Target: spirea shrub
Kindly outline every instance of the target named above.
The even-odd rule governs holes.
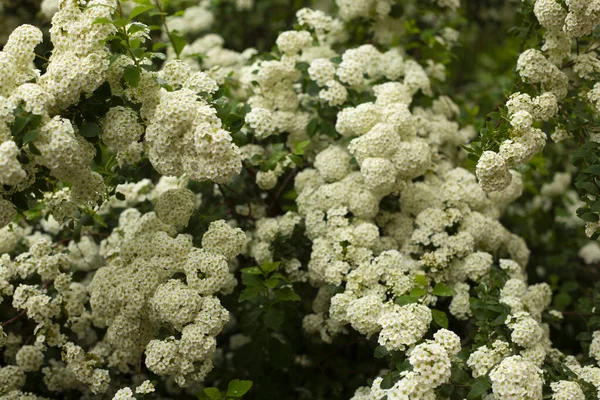
[[[510,0],[510,7],[488,0],[462,6],[458,0],[367,0],[293,1],[282,7],[279,1],[115,0],[44,0],[29,7],[40,7],[35,19],[26,5],[0,0],[0,18],[20,23],[3,42],[0,63],[0,399],[276,399],[424,400],[428,399],[571,400],[600,398],[600,246],[597,242],[600,210],[600,160],[598,152],[600,0]],[[477,80],[492,71],[498,74],[498,81]],[[511,83],[499,95],[498,82]]]

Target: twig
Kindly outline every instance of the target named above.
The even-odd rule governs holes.
[[[160,5],[160,0],[156,0],[155,3],[158,10],[161,21],[162,24],[165,29],[165,32],[171,43],[176,54],[176,58],[180,59],[180,53],[177,48],[168,27],[164,15],[164,13]]]
[[[26,314],[26,310],[22,310],[21,312],[12,318],[2,323],[2,327],[6,326],[16,321]]]

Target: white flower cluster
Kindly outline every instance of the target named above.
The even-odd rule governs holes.
[[[543,384],[542,371],[531,362],[520,356],[510,356],[501,361],[499,365],[490,372],[489,376],[492,383],[492,388],[495,397],[500,399],[513,400],[528,398],[533,399],[542,399],[542,388]]]
[[[0,194],[11,194],[22,190],[34,183],[36,170],[42,166],[48,168],[55,177],[73,184],[71,200],[79,204],[92,204],[105,190],[101,176],[91,171],[89,165],[94,155],[93,147],[76,133],[76,129],[70,121],[59,116],[51,117],[54,111],[76,101],[83,92],[90,93],[97,88],[102,81],[101,76],[107,66],[103,66],[108,53],[104,45],[98,47],[103,38],[112,33],[111,29],[91,24],[94,19],[108,16],[106,7],[92,7],[90,12],[82,13],[76,4],[67,2],[57,17],[50,34],[56,45],[45,75],[39,76],[39,71],[32,69],[35,48],[42,40],[41,30],[30,25],[22,25],[12,33],[0,56],[3,73],[0,79],[0,162],[1,167],[0,178],[1,184],[13,186],[10,190],[1,189]],[[39,154],[34,154],[28,147],[19,148],[10,133],[9,125],[15,123],[14,109],[20,107],[24,111],[38,116],[41,121],[35,144]],[[6,200],[2,200],[3,217],[1,223],[2,227],[14,218],[14,212]],[[70,28],[82,30],[86,24],[85,32],[69,35],[67,29],[67,17],[74,25]],[[97,42],[84,42],[84,37],[93,34]],[[23,151],[30,163],[23,164],[20,156]],[[66,59],[73,60],[70,64]]]
[[[552,92],[547,92],[532,99],[529,95],[520,93],[513,94],[506,103],[512,129],[511,138],[504,141],[501,145],[498,153],[487,151],[483,153],[477,165],[477,176],[483,189],[488,192],[500,191],[508,187],[512,178],[509,169],[528,162],[535,154],[542,150],[546,142],[546,134],[538,128],[533,126],[535,121],[546,121],[553,117],[558,111],[557,95]],[[542,72],[541,75],[546,76],[547,72]]]
[[[578,46],[576,53],[572,51],[572,44],[576,39],[589,35],[600,22],[600,4],[596,1],[586,2],[575,0],[563,2],[556,0],[535,0],[533,9],[535,16],[542,27],[546,29],[543,46],[539,49],[530,48],[520,54],[516,68],[523,82],[539,86],[542,94],[533,98],[523,93],[514,93],[506,103],[510,123],[509,136],[501,145],[498,152],[484,151],[477,165],[477,176],[482,187],[488,192],[498,191],[507,187],[511,180],[509,169],[529,162],[534,155],[542,150],[546,143],[546,135],[539,127],[543,121],[548,121],[556,115],[561,104],[566,99],[569,89],[577,86],[576,77],[594,82],[593,74],[600,71],[600,62],[594,49],[589,48],[580,53]],[[597,82],[592,89],[576,95],[586,99],[600,111],[600,93]],[[559,142],[573,136],[559,123],[552,134],[553,141]],[[572,64],[573,75],[563,71]]]
[[[117,0],[93,0],[83,4],[76,0],[64,0],[53,15],[50,33],[53,48],[45,74],[33,69],[34,49],[42,40],[42,31],[30,25],[23,25],[14,31],[0,54],[0,65],[3,71],[0,83],[0,183],[12,187],[0,189],[0,195],[10,195],[23,190],[35,182],[37,170],[44,166],[59,180],[72,184],[70,199],[74,205],[64,216],[72,216],[78,206],[94,207],[97,201],[105,195],[106,190],[102,177],[89,169],[95,154],[95,148],[80,135],[74,123],[59,114],[78,102],[82,96],[89,96],[103,83],[108,82],[114,95],[141,106],[139,112],[127,106],[113,106],[101,120],[102,129],[101,138],[109,150],[116,153],[119,164],[136,164],[145,153],[159,173],[176,177],[185,173],[193,179],[225,182],[240,171],[241,165],[239,151],[228,132],[224,130],[214,108],[205,101],[204,96],[217,92],[218,84],[204,72],[194,71],[187,65],[178,60],[167,62],[159,72],[142,70],[138,87],[123,86],[125,69],[134,66],[133,60],[122,55],[109,63],[110,50],[105,41],[117,30],[112,24],[94,23],[97,19],[110,19]],[[9,129],[16,120],[13,110],[19,108],[40,118],[38,133],[32,142],[36,147],[18,146]],[[15,212],[5,199],[0,199],[2,227],[15,218]],[[148,26],[135,22],[141,28],[133,35],[143,41],[148,38]],[[159,79],[174,89],[170,92],[158,85]],[[191,16],[195,12],[193,7],[187,9]],[[54,215],[60,223],[64,219]]]
[[[91,307],[94,320],[108,327],[105,339],[108,350],[106,357],[110,366],[116,366],[125,372],[138,361],[139,346],[145,349],[147,367],[156,374],[174,376],[178,384],[184,385],[186,381],[202,380],[212,368],[210,356],[215,350],[216,342],[215,337],[229,319],[229,314],[214,295],[219,292],[230,292],[236,283],[228,268],[228,261],[240,252],[245,241],[243,233],[222,223],[213,223],[203,239],[206,249],[193,248],[190,236],[176,234],[174,226],[164,222],[156,215],[160,213],[157,204],[157,213],[140,214],[136,209],[128,209],[121,214],[119,227],[102,243],[101,252],[107,259],[107,265],[98,270],[89,286]],[[170,337],[164,340],[154,339],[161,326],[171,327],[181,333],[181,338]],[[173,278],[176,273],[185,274],[185,281]],[[159,197],[159,206],[164,195],[172,196],[170,190]],[[175,196],[185,195],[184,189],[175,189],[180,191]]]
[[[434,389],[447,382],[450,377],[451,362],[461,349],[460,338],[454,333],[445,329],[440,329],[434,335],[434,340],[428,340],[414,347],[410,352],[409,361],[412,366],[412,371],[402,373],[402,377],[391,389],[384,389],[380,387],[382,378],[375,379],[371,388],[365,387],[358,389],[351,400],[364,400],[379,399],[386,395],[390,399],[406,400],[429,399],[436,399]]]

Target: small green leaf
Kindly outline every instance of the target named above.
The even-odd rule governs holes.
[[[427,292],[425,289],[421,288],[416,288],[412,290],[409,295],[415,297],[419,297],[423,296],[428,293]]]
[[[227,392],[227,396],[234,397],[241,397],[249,391],[252,386],[253,382],[248,380],[241,380],[235,379],[230,382],[228,386]]]
[[[435,323],[441,327],[447,329],[449,325],[448,318],[445,312],[438,310],[431,310],[432,316]]]
[[[427,279],[425,275],[416,275],[414,279],[415,282],[418,286],[423,287],[427,287],[428,285]]]
[[[13,135],[17,135],[22,132],[30,120],[30,116],[29,115],[25,116],[21,115],[16,117],[11,127],[11,131]]]
[[[97,125],[99,124],[87,122],[82,125],[79,129],[79,134],[85,137],[96,137],[100,135],[101,132],[101,128]]]
[[[120,192],[116,192],[115,195],[116,198],[121,201],[125,201],[126,199],[126,198],[124,194]]]
[[[314,136],[318,126],[318,118],[313,118],[309,123],[307,126],[307,135],[310,137]]]
[[[304,149],[310,144],[310,140],[306,140],[301,142],[295,143],[294,148],[294,154],[301,155],[305,154],[304,153]]]
[[[395,299],[394,303],[399,305],[402,306],[404,305],[418,302],[419,298],[418,296],[404,295],[405,296],[400,296]]]
[[[263,288],[259,286],[251,286],[253,287],[248,287],[242,291],[240,295],[238,300],[240,303],[253,298],[257,296],[259,293],[263,291]]]
[[[299,155],[293,154],[291,154],[287,156],[294,164],[301,168],[303,165],[303,159]]]
[[[278,278],[271,277],[265,281],[265,286],[272,289],[276,287],[280,282]]]
[[[180,34],[176,31],[175,31],[171,33],[171,40],[174,50],[177,55],[179,55],[183,49],[187,44],[187,42],[184,36]]]
[[[126,26],[129,22],[129,20],[125,18],[119,18],[111,22],[116,26],[116,27],[121,28]]]
[[[40,131],[36,129],[32,130],[31,130],[24,135],[23,138],[23,144],[25,144],[35,140],[39,135],[40,133]]]
[[[300,301],[301,299],[299,295],[295,293],[293,289],[290,287],[285,287],[280,289],[275,292],[276,298],[281,301]]]
[[[208,396],[209,399],[213,400],[217,400],[222,399],[222,395],[219,389],[214,387],[203,388],[204,393]]]
[[[589,332],[580,332],[576,337],[575,339],[579,341],[591,341],[593,338],[592,334]]]
[[[92,213],[92,217],[96,223],[97,223],[104,228],[106,228],[108,227],[104,219],[100,214],[96,213],[94,213],[93,215]]]
[[[295,64],[296,69],[297,69],[303,72],[303,73],[307,73],[307,71],[310,66],[307,62],[299,62]]]
[[[374,352],[374,357],[379,359],[384,357],[389,354],[388,350],[383,346],[379,345],[380,346],[375,347]]]
[[[465,384],[469,381],[470,377],[468,373],[458,367],[452,367],[451,370],[451,382],[459,384]]]
[[[37,147],[35,146],[33,142],[29,142],[28,145],[28,147],[32,154],[37,155],[41,155],[41,153]]]
[[[241,272],[247,274],[258,275],[262,275],[263,273],[263,272],[259,267],[255,266],[253,267],[249,267],[241,269]]]
[[[600,175],[600,165],[592,165],[590,166],[583,171],[586,173],[588,173],[596,175]]]
[[[479,398],[486,394],[491,387],[491,383],[487,377],[479,377],[471,383],[471,391],[468,393],[467,398],[469,400],[474,400]]]
[[[139,83],[141,74],[141,68],[138,66],[132,65],[130,65],[125,68],[123,75],[124,80],[128,83],[129,86],[133,87],[137,87]]]
[[[264,262],[260,267],[261,270],[268,274],[269,273],[276,270],[279,266],[282,263],[280,262]]]
[[[587,222],[598,222],[600,219],[600,218],[598,215],[598,214],[592,212],[588,212],[581,215],[580,216],[581,219]]]
[[[131,49],[138,49],[141,43],[141,41],[139,38],[129,39],[129,44]]]
[[[136,7],[132,10],[132,11],[129,16],[129,21],[130,21],[139,15],[152,9],[156,7],[153,5],[141,5]]]
[[[97,24],[113,24],[113,21],[107,18],[96,18],[92,23],[92,25]]]
[[[436,284],[432,291],[432,294],[437,296],[444,297],[448,297],[452,296],[454,292],[451,288],[440,282]]]
[[[134,23],[129,26],[128,31],[127,31],[129,35],[132,35],[138,32],[144,31],[146,28],[146,26],[140,23]]]

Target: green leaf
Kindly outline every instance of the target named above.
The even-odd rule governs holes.
[[[374,357],[379,359],[384,357],[389,354],[388,350],[383,346],[379,345],[380,346],[375,347],[374,352]]]
[[[409,295],[415,297],[419,297],[423,296],[428,293],[427,292],[425,289],[421,288],[416,288],[412,290]]]
[[[278,278],[271,277],[265,281],[265,286],[272,289],[276,287],[280,282]]]
[[[294,144],[294,154],[301,155],[305,154],[304,153],[304,149],[310,144],[310,140],[306,140],[306,141],[299,142]]]
[[[310,66],[307,62],[299,62],[295,64],[296,69],[297,69],[303,72],[303,73],[307,73],[307,71]]]
[[[116,192],[115,195],[116,198],[121,201],[125,201],[126,199],[126,198],[124,194],[120,192]]]
[[[140,79],[141,72],[141,68],[139,66],[131,65],[130,65],[125,68],[125,70],[123,74],[124,79],[127,84],[132,87],[137,87],[139,83]]]
[[[460,368],[458,367],[452,367],[451,370],[451,382],[459,384],[466,384],[470,379],[470,378],[469,374]]]
[[[108,227],[104,219],[101,215],[97,213],[93,213],[92,216],[92,217],[96,223],[97,223],[104,228],[108,228]]]
[[[97,125],[99,124],[87,122],[82,125],[79,129],[79,133],[81,136],[88,137],[96,137],[100,135],[101,133],[101,128]]]
[[[301,168],[303,165],[303,161],[302,157],[295,154],[291,154],[287,156],[294,164]]]
[[[394,303],[399,305],[402,306],[404,305],[418,302],[419,298],[418,296],[405,295],[403,296],[398,296],[394,301]]]
[[[132,23],[128,29],[128,34],[131,35],[132,35],[138,32],[144,31],[146,28],[146,26],[139,23]]]
[[[280,289],[275,292],[276,298],[281,301],[300,301],[301,299],[299,295],[295,293],[293,289],[290,287],[285,287]]]
[[[29,117],[29,124],[30,130],[39,126],[42,120],[42,115],[32,114]]]
[[[113,24],[113,22],[111,19],[105,18],[96,18],[92,23],[92,25],[97,24]]]
[[[581,219],[587,222],[598,222],[600,219],[600,218],[598,215],[598,214],[592,212],[588,212],[581,215],[580,216]]]
[[[14,122],[11,127],[11,131],[13,135],[17,135],[22,132],[30,120],[30,116],[29,115],[25,116],[21,115],[15,118]]]
[[[183,49],[187,44],[187,42],[184,36],[180,34],[176,31],[175,31],[171,33],[171,40],[174,50],[177,55],[179,55]]]
[[[219,389],[214,387],[203,388],[204,393],[208,396],[209,399],[213,400],[217,400],[222,399],[222,395]]]
[[[441,282],[436,284],[432,291],[432,294],[438,296],[445,297],[449,297],[453,295],[454,293],[452,289]]]
[[[453,385],[449,385],[445,384],[447,385],[442,385],[439,389],[439,394],[445,398],[449,398],[454,390],[454,386]]]
[[[332,123],[325,121],[323,121],[320,125],[320,127],[323,133],[329,137],[335,139],[337,139],[338,135],[334,125]]]
[[[263,273],[263,272],[259,267],[255,266],[253,267],[249,267],[241,269],[241,272],[247,274],[258,275],[262,275]]]
[[[129,20],[125,18],[119,18],[111,22],[116,26],[116,27],[121,28],[126,26],[129,22]]]
[[[227,392],[227,396],[234,397],[241,397],[249,391],[252,386],[253,382],[248,380],[241,380],[235,379],[230,382],[228,386]]]
[[[309,123],[307,126],[307,135],[310,137],[314,136],[318,126],[318,118],[313,118]]]
[[[284,321],[285,317],[284,311],[276,308],[271,307],[265,314],[264,319],[265,324],[270,328],[274,330],[279,330]]]
[[[589,332],[580,332],[576,337],[575,339],[579,341],[591,341],[593,338],[592,334]]]
[[[35,140],[39,135],[40,133],[40,131],[36,129],[32,130],[31,130],[24,135],[23,138],[23,144],[25,144]]]
[[[136,7],[132,10],[132,11],[129,16],[129,21],[130,21],[139,15],[152,9],[156,7],[153,5],[141,5]]]
[[[432,316],[435,323],[441,327],[447,329],[449,324],[448,319],[448,318],[445,312],[438,310],[431,310]]]
[[[165,48],[168,47],[168,43],[161,42],[157,42],[152,45],[152,49],[153,51],[157,51]]]
[[[427,279],[425,275],[416,275],[414,279],[415,282],[418,286],[423,287],[427,287],[428,285]]]
[[[263,291],[263,288],[259,286],[251,286],[253,287],[248,287],[242,291],[240,295],[238,300],[240,303],[253,298],[257,296],[259,293]]]
[[[471,383],[471,390],[467,396],[467,400],[474,400],[479,398],[486,394],[491,387],[491,383],[487,377],[479,377]]]
[[[135,39],[130,39],[129,44],[131,49],[138,49],[141,43],[141,40],[138,38],[133,38]]]
[[[269,273],[274,271],[278,268],[281,263],[282,262],[264,262],[260,267],[261,270],[268,274]]]
[[[37,155],[41,155],[41,153],[37,147],[35,146],[33,142],[29,142],[28,145],[28,147],[32,154]]]
[[[590,166],[583,171],[586,173],[588,173],[596,175],[600,175],[600,165],[594,165]]]

